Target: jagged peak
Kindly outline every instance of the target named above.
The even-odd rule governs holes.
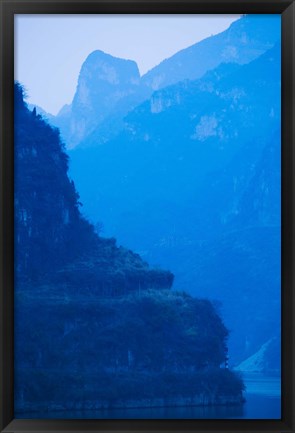
[[[97,49],[97,50],[92,51],[87,57],[84,63],[87,62],[101,60],[117,61],[122,62],[127,62],[132,63],[137,65],[135,61],[131,59],[127,59],[111,55],[112,54],[107,53],[102,50]]]
[[[80,72],[79,78],[83,77],[84,72],[92,69],[95,70],[107,67],[111,67],[125,79],[132,77],[140,80],[140,74],[139,69],[137,64],[134,60],[117,57],[107,53],[101,50],[95,50],[89,54],[83,63]]]

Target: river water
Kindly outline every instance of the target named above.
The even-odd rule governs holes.
[[[38,418],[75,419],[281,419],[281,383],[279,377],[264,376],[260,374],[242,374],[246,388],[245,397],[246,401],[243,405],[233,406],[189,407],[151,408],[99,410],[58,412],[47,414],[26,414],[25,418]]]

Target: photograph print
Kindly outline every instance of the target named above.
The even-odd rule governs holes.
[[[281,419],[281,16],[276,14],[218,15],[163,15],[133,14],[103,15],[16,14],[15,19],[14,132],[14,318],[15,360],[14,397],[15,419]]]

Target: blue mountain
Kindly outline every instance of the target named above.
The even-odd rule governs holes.
[[[132,96],[138,92],[140,93],[140,77],[137,65],[134,61],[117,58],[98,50],[96,50],[89,55],[83,64],[79,75],[77,87],[75,95],[71,104],[63,107],[53,122],[56,126],[60,127],[63,137],[69,148],[74,147],[108,117],[111,112],[116,111],[117,104],[122,100],[126,98],[132,101]]]
[[[116,138],[101,146],[83,149],[77,148],[71,152],[71,173],[83,198],[85,214],[95,222],[98,217],[104,223],[105,234],[115,234],[119,241],[141,254],[151,263],[167,267],[175,274],[175,288],[223,302],[225,323],[233,330],[230,345],[234,364],[255,352],[272,334],[279,324],[280,288],[279,276],[280,226],[280,47],[277,43],[272,49],[246,65],[227,63],[221,65],[198,80],[186,80],[159,90],[125,117],[125,127]],[[272,300],[265,305],[265,297]]]
[[[266,20],[263,15],[249,15],[241,18],[235,22],[225,31],[195,44],[181,51],[160,63],[145,75],[140,77],[137,65],[133,61],[117,58],[98,50],[90,54],[82,65],[74,98],[71,104],[63,107],[55,119],[50,119],[51,123],[59,127],[68,148],[72,148],[78,145],[82,147],[95,146],[103,144],[116,136],[124,127],[124,117],[138,105],[151,97],[153,91],[184,80],[194,80],[201,77],[207,72],[214,69],[223,63],[234,63],[238,65],[246,64],[258,57],[272,47],[280,37],[280,19],[278,15],[268,16]]]
[[[178,52],[171,57],[163,61],[158,65],[143,76],[144,83],[156,90],[186,79],[194,80],[204,75],[208,70],[212,70],[222,63],[236,63],[241,65],[248,63],[256,58],[272,47],[280,37],[280,15],[267,16],[250,14],[242,17],[238,20],[232,23],[228,29],[218,34],[205,39],[189,47]]]

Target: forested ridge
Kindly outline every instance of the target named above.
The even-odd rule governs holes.
[[[242,403],[243,383],[239,377],[224,367],[227,350],[228,331],[210,301],[194,298],[182,291],[172,290],[173,274],[170,270],[153,269],[136,254],[116,244],[116,240],[101,237],[80,212],[79,196],[67,173],[68,161],[58,130],[49,126],[35,110],[29,111],[24,100],[23,89],[19,84],[15,84],[15,277],[15,356],[18,361],[15,367],[16,400],[15,409],[18,414],[34,411],[119,407]]]
[[[79,198],[73,181],[68,178],[68,157],[63,148],[58,129],[51,127],[34,111],[30,113],[23,100],[23,92],[21,86],[16,83],[15,90],[15,170],[16,174],[15,191],[15,223],[17,232],[16,245],[17,278],[26,281],[55,281],[59,283],[66,281],[76,287],[91,288],[104,295],[112,295],[111,290],[121,289],[121,294],[140,288],[170,288],[173,281],[172,272],[152,269],[136,254],[129,250],[117,246],[115,239],[106,239],[98,236],[94,228],[81,214]]]

